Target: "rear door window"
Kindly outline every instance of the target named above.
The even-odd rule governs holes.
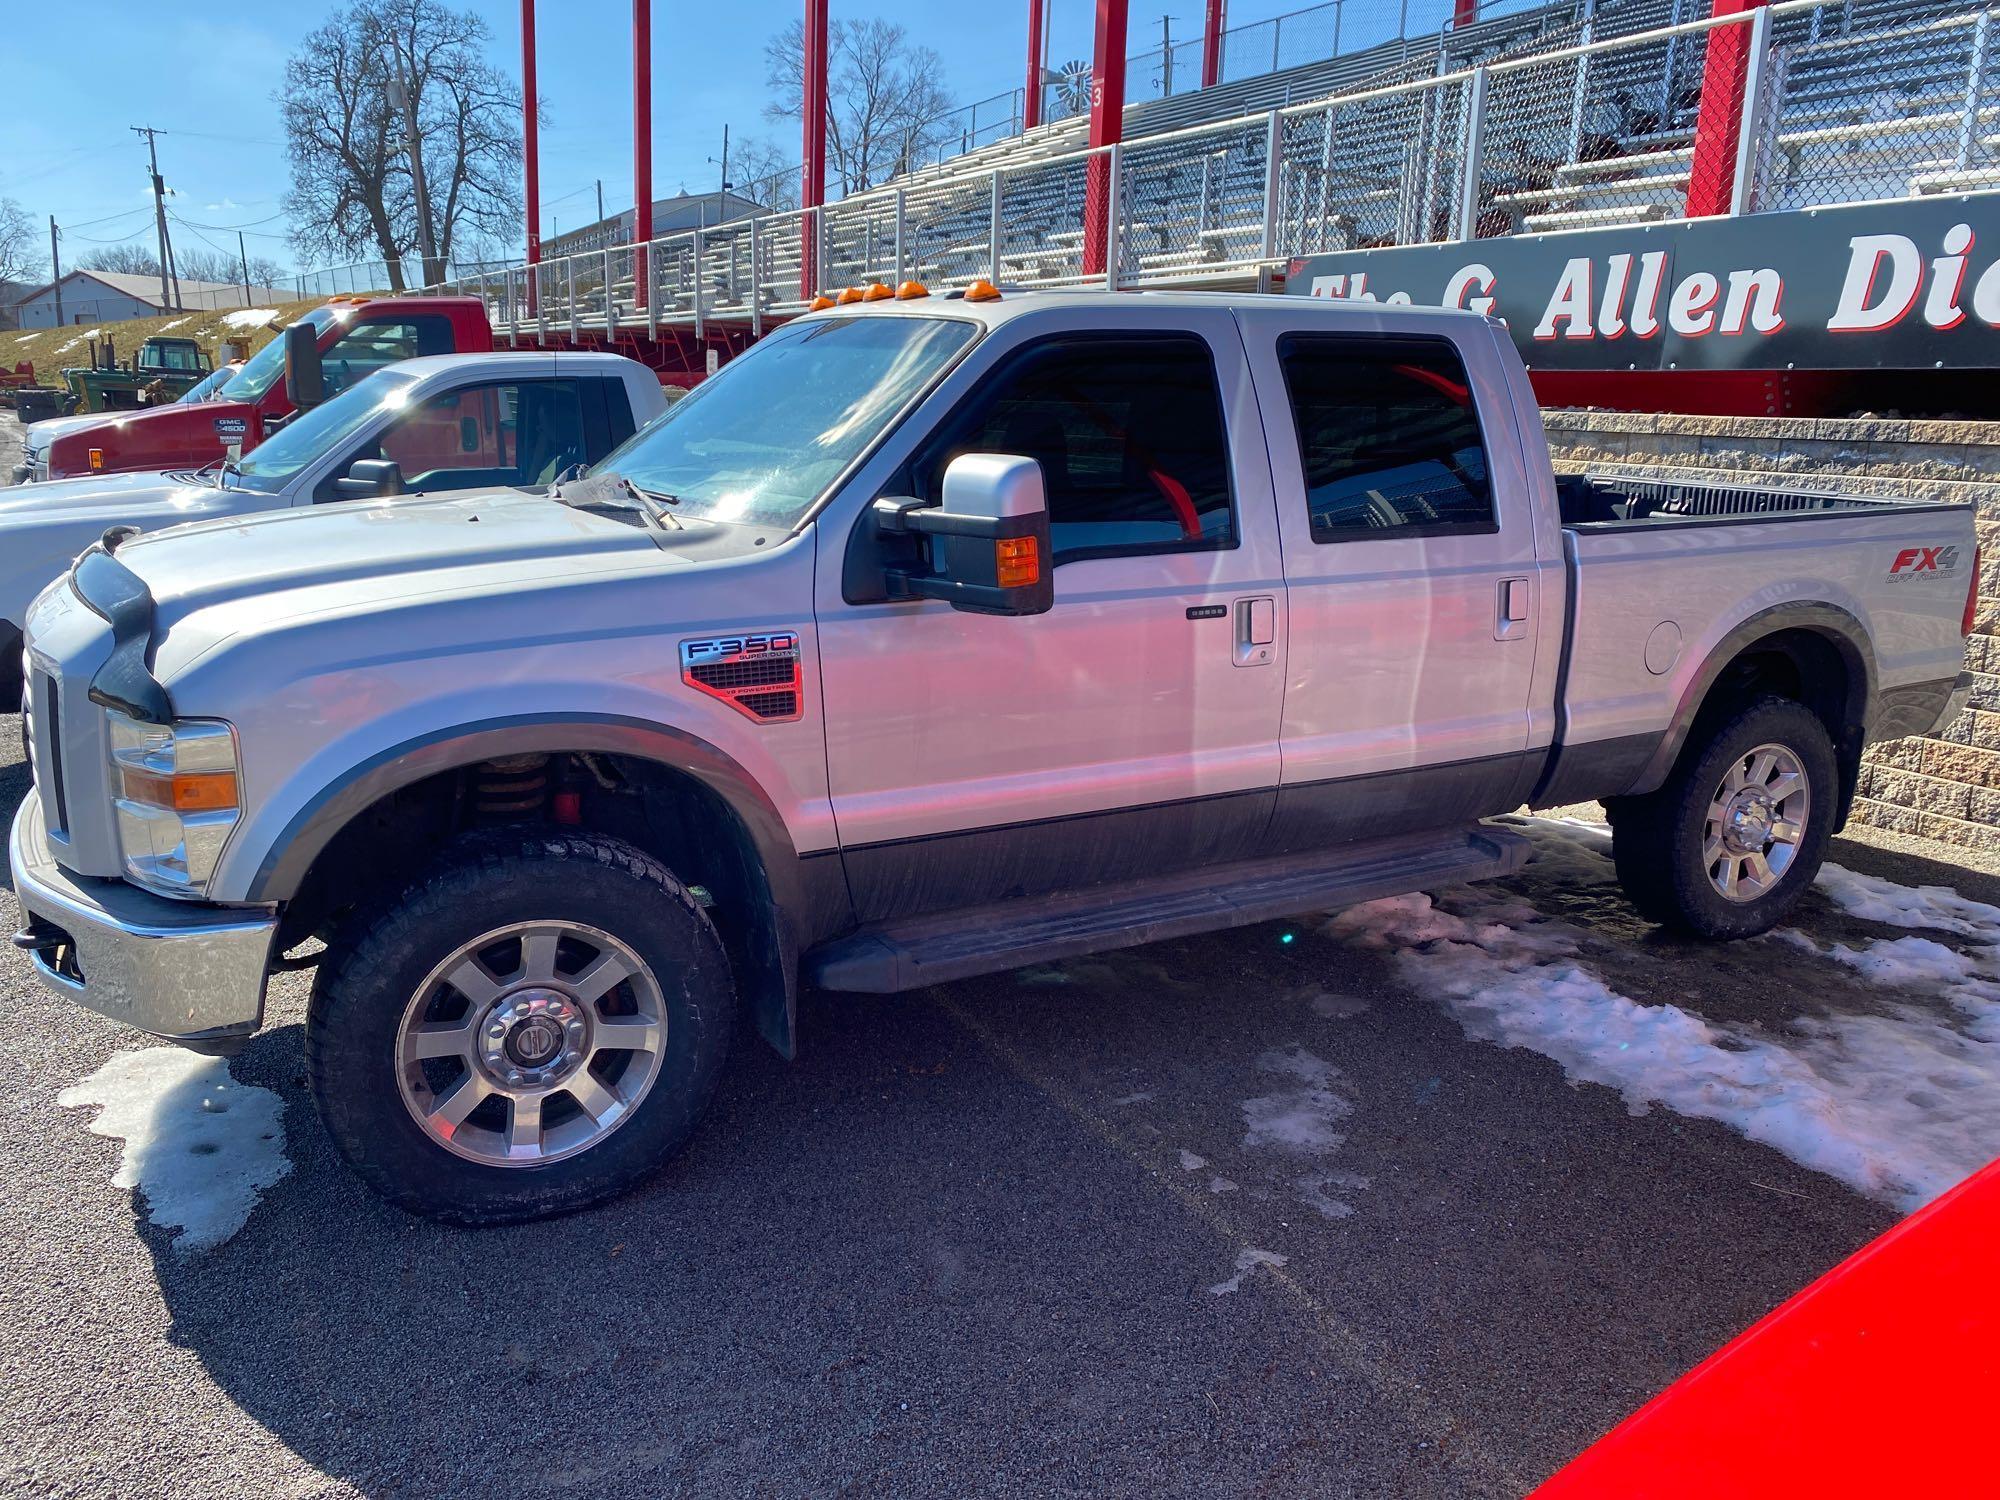
[[[430,314],[367,322],[349,329],[324,350],[322,360],[326,394],[330,397],[384,366],[417,356],[453,352],[453,337],[449,320],[442,315]]]
[[[1345,335],[1295,334],[1281,338],[1278,349],[1299,442],[1312,539],[1318,544],[1496,532],[1497,528],[1489,469],[1469,381],[1458,353],[1447,340]]]

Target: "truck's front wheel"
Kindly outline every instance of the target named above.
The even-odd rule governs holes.
[[[1616,868],[1623,888],[1645,917],[1711,938],[1737,939],[1766,931],[1785,915],[1809,887],[1823,860],[1839,798],[1838,769],[1832,744],[1821,720],[1797,702],[1768,696],[1751,702],[1716,727],[1703,743],[1689,746],[1658,792],[1611,803]]]
[[[728,1045],[735,999],[727,959],[711,922],[687,890],[653,859],[620,840],[588,834],[523,832],[468,840],[420,880],[350,922],[321,966],[306,1027],[307,1074],[317,1107],[337,1147],[364,1180],[399,1206],[468,1225],[514,1221],[581,1209],[620,1193],[687,1144],[712,1095]]]

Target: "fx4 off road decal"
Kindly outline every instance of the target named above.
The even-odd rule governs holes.
[[[802,661],[798,635],[782,631],[703,638],[684,641],[679,645],[683,679],[688,686],[719,700],[760,723],[798,720],[802,714]]]
[[[1943,583],[1956,576],[1963,551],[1958,545],[1905,547],[1896,553],[1887,576],[1887,581],[1893,584]]]

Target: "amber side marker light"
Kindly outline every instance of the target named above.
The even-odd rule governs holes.
[[[126,800],[181,812],[200,812],[234,809],[237,805],[237,779],[233,772],[185,772],[166,776],[125,766],[122,770],[122,791]]]
[[[1000,587],[1011,588],[1031,586],[1038,582],[1040,573],[1038,541],[1033,535],[1023,537],[995,539],[997,581]]]
[[[1001,300],[1001,293],[989,280],[977,279],[967,288],[963,300],[970,302],[984,302]]]
[[[863,295],[863,300],[869,302],[891,299],[895,294],[887,285],[878,282],[870,285]]]
[[[102,470],[104,463],[104,454],[102,449],[94,447],[88,450],[88,459],[89,467],[93,470]]]
[[[930,295],[926,286],[920,282],[913,279],[904,281],[898,288],[895,295],[898,300],[911,300],[928,297]]]
[[[839,305],[847,305],[860,302],[865,294],[859,286],[845,288],[840,292],[836,300]]]
[[[808,311],[817,312],[836,305],[834,298],[824,294],[820,294],[814,297],[808,306]]]

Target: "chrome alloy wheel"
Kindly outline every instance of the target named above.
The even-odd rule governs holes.
[[[633,950],[604,931],[568,921],[537,921],[497,928],[460,947],[432,971],[404,1011],[397,1038],[396,1074],[404,1105],[428,1137],[460,1157],[493,1166],[538,1166],[573,1156],[600,1142],[634,1113],[660,1071],[666,1033],[665,1010],[658,980]]]
[[[1762,897],[1778,884],[1797,856],[1811,810],[1811,791],[1804,765],[1796,752],[1782,745],[1767,742],[1734,761],[1710,799],[1703,839],[1703,862],[1713,887],[1728,900],[1744,904]]]

